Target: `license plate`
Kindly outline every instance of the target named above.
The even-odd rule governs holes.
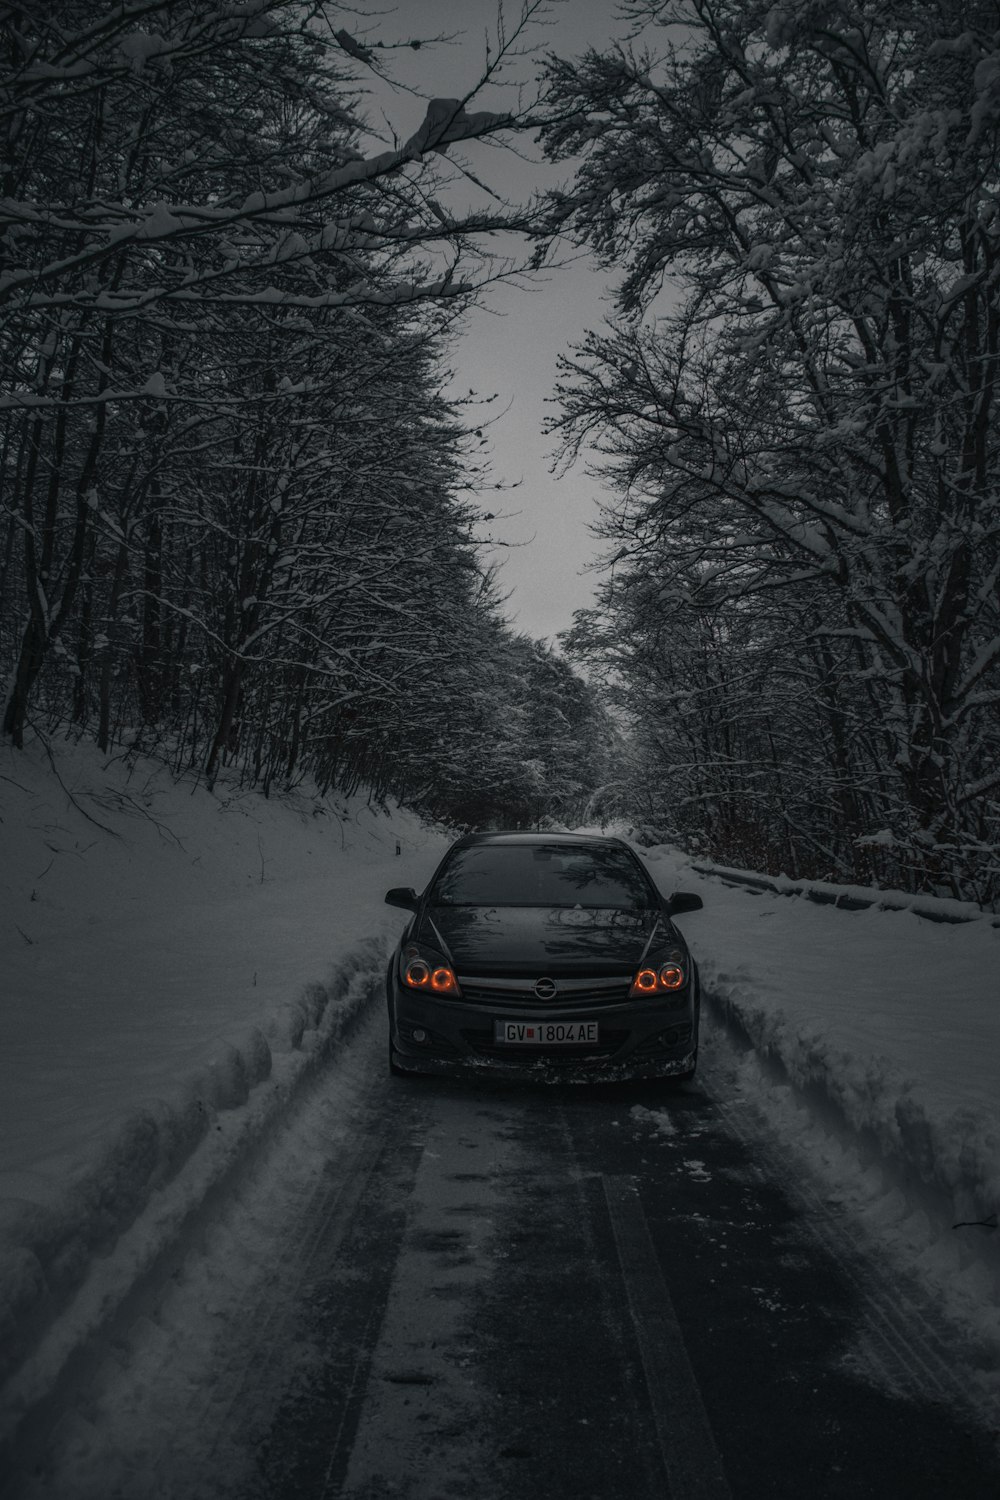
[[[536,1045],[569,1045],[585,1043],[597,1043],[599,1038],[598,1022],[520,1022],[496,1020],[494,1024],[494,1037],[496,1043],[531,1046]]]

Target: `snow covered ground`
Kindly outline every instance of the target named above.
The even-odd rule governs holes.
[[[906,909],[913,898],[890,894],[885,909],[841,910],[796,894],[735,888],[697,870],[679,852],[665,846],[642,851],[661,890],[698,890],[705,908],[679,920],[695,951],[708,997],[707,1075],[717,1095],[724,1086],[731,1105],[748,1107],[766,1120],[900,1264],[915,1268],[953,1315],[979,1333],[982,1367],[976,1379],[1000,1401],[1000,1123],[1000,929],[975,907],[923,898],[921,908],[972,920],[953,924],[930,920]],[[718,1082],[710,1071],[722,1052],[730,1065]],[[878,894],[844,888],[852,901]]]
[[[0,1306],[0,1442],[26,1406],[51,1387],[68,1358],[170,1246],[277,1122],[296,1090],[348,1036],[351,1020],[380,988],[384,958],[402,919],[381,901],[388,885],[422,886],[448,841],[407,813],[297,794],[267,800],[229,785],[176,784],[151,760],[106,762],[90,748],[53,745],[54,764],[37,741],[26,753],[0,753]],[[1000,1233],[992,1227],[1000,1200],[999,931],[987,919],[946,927],[902,911],[842,911],[797,897],[735,889],[695,870],[674,850],[644,851],[662,889],[697,889],[706,908],[681,920],[699,958],[708,995],[704,1079],[732,1113],[763,1122],[796,1150],[836,1197],[978,1332],[982,1367],[975,1378],[995,1390],[1000,1360]]]
[[[281,1112],[297,1084],[318,1065],[380,982],[400,917],[382,902],[388,885],[423,885],[449,841],[406,813],[374,811],[363,798],[318,800],[303,793],[268,800],[219,781],[213,794],[195,782],[176,784],[151,760],[107,762],[90,748],[53,744],[54,765],[37,741],[25,754],[5,749],[0,761],[0,1382],[30,1356],[0,1403],[0,1440],[20,1409],[50,1384],[73,1348],[102,1320],[198,1207]]]

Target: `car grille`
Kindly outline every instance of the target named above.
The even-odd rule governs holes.
[[[557,994],[548,998],[540,998],[534,994],[535,980],[486,982],[458,976],[462,997],[475,1004],[488,1005],[497,1003],[548,1007],[564,1005],[575,1007],[623,1003],[627,1000],[632,978],[618,978],[602,981],[556,980]]]

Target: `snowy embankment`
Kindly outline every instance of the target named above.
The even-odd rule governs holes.
[[[176,784],[153,762],[106,761],[88,748],[54,747],[54,764],[37,742],[24,754],[5,751],[0,762],[0,1368],[0,1440],[23,1409],[51,1387],[68,1359],[190,1227],[206,1200],[223,1187],[381,985],[385,959],[401,924],[382,902],[387,885],[423,884],[448,841],[406,813],[373,811],[364,800],[317,799],[304,793],[269,800],[225,785]]]
[[[997,1358],[1000,1354],[1000,1083],[1000,932],[995,918],[970,905],[857,888],[775,881],[771,890],[723,884],[734,872],[696,866],[667,846],[642,851],[661,889],[697,889],[706,906],[680,920],[698,959],[710,1014],[738,1045],[735,1103],[754,1102],[786,1140],[805,1151],[820,1174],[885,1243],[932,1282],[956,1314],[977,1326]]]
[[[144,1282],[161,1276],[228,1189],[304,1082],[320,1070],[363,1007],[380,992],[385,957],[402,919],[382,903],[388,885],[423,886],[448,841],[407,814],[300,794],[267,800],[231,786],[175,783],[152,761],[105,761],[90,749],[54,746],[55,762],[39,744],[0,759],[0,1441]],[[644,852],[661,889],[699,889],[706,907],[680,920],[697,953],[711,1010],[705,1076],[725,1109],[754,1108],[806,1153],[839,1197],[983,1333],[983,1373],[1000,1367],[1000,1234],[989,1226],[1000,1202],[1000,930],[972,908],[945,914],[978,918],[963,925],[937,925],[904,910],[838,910],[798,896],[733,888],[666,847]],[[873,894],[852,891],[852,906]]]

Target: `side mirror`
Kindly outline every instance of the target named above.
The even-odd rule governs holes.
[[[386,904],[411,911],[415,910],[419,899],[415,891],[411,888],[391,888],[386,894],[384,899]]]
[[[672,917],[685,912],[698,910],[703,908],[703,899],[698,895],[693,893],[677,892],[670,897],[666,904],[667,914]]]

